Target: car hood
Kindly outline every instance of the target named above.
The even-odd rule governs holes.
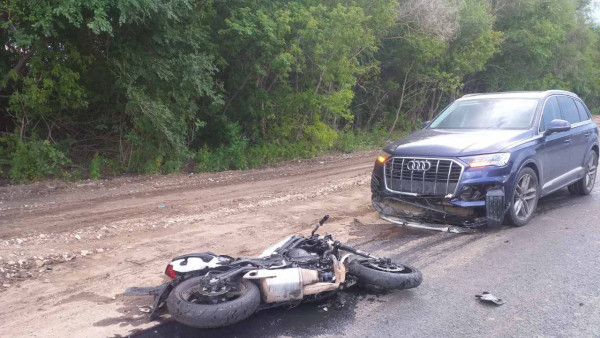
[[[403,138],[386,146],[384,150],[394,155],[421,156],[437,156],[442,157],[465,156],[498,152],[515,142],[532,137],[533,133],[529,130],[452,130],[430,129],[423,129],[410,134]]]

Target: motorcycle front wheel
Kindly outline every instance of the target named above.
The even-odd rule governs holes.
[[[423,279],[421,272],[417,269],[411,266],[378,262],[370,259],[355,258],[351,260],[348,265],[348,272],[352,275],[358,278],[359,284],[367,286],[373,286],[384,289],[405,289],[414,288],[420,285]]]
[[[198,328],[214,328],[227,326],[242,321],[256,312],[260,303],[260,292],[257,286],[250,281],[244,279],[234,282],[229,285],[218,290],[207,290],[202,285],[200,277],[188,279],[175,287],[170,294],[167,300],[167,307],[170,314],[176,321],[186,325]]]

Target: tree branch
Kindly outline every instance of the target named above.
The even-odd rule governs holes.
[[[21,71],[26,64],[33,55],[34,49],[32,48],[25,53],[25,54],[14,67],[13,70],[17,73],[21,72]],[[10,72],[6,74],[5,74],[3,79],[3,83],[9,80],[9,76]],[[0,92],[4,90],[4,87],[0,86]]]

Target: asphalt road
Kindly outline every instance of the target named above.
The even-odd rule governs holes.
[[[306,304],[293,309],[274,309],[261,312],[243,322],[229,328],[210,330],[194,330],[170,321],[148,330],[135,333],[137,337],[266,337],[292,336],[305,337],[325,336],[378,337],[600,337],[600,193],[597,186],[591,196],[573,197],[563,190],[540,201],[537,215],[527,226],[519,228],[504,227],[500,229],[473,234],[451,234],[399,228],[395,231],[368,242],[360,243],[363,248],[415,265],[423,271],[424,281],[420,288],[381,295],[374,295],[358,289],[341,295],[344,307],[336,309],[331,302]],[[501,307],[480,302],[474,295],[486,290],[506,301]]]

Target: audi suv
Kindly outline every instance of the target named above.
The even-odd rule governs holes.
[[[565,187],[573,194],[586,195],[592,191],[595,182],[599,151],[598,129],[586,105],[576,94],[565,91],[552,90],[540,92],[514,92],[466,95],[452,103],[431,121],[425,122],[422,129],[384,147],[382,155],[377,158],[372,175],[371,185],[373,205],[383,218],[396,223],[441,224],[464,226],[498,226],[505,221],[514,226],[522,226],[528,223],[534,214],[539,198]]]

